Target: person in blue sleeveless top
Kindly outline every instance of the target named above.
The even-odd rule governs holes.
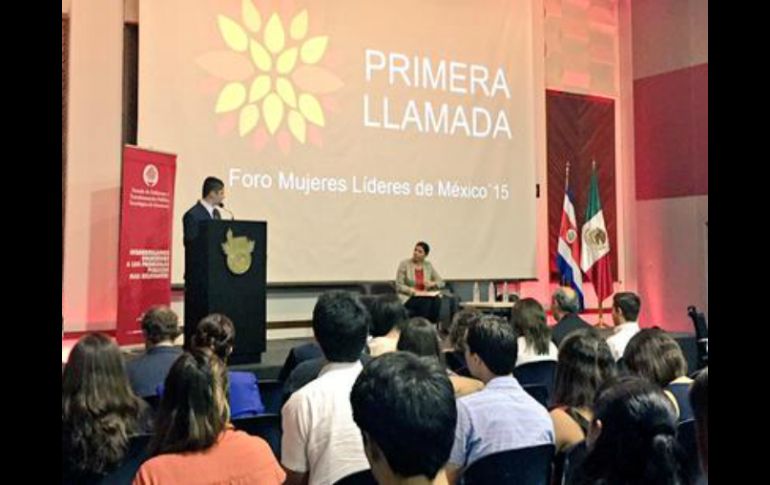
[[[677,407],[679,423],[694,418],[689,398],[689,391],[693,381],[688,376],[688,366],[682,351],[676,340],[663,330],[659,328],[642,329],[630,340],[623,354],[624,363],[629,371],[660,386]]]
[[[210,348],[225,364],[233,349],[235,338],[235,330],[233,322],[226,316],[222,314],[211,314],[202,319],[198,324],[191,343],[191,348]],[[228,371],[229,389],[228,393],[231,417],[233,419],[259,415],[266,411],[260,395],[257,379],[253,372]],[[161,385],[158,390],[158,396],[162,395],[163,390]]]

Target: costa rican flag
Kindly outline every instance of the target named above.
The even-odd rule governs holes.
[[[572,199],[572,195],[567,182],[567,186],[565,190],[565,194],[557,250],[556,261],[561,275],[562,285],[569,286],[575,290],[579,297],[581,309],[584,308],[584,297],[582,275],[580,265],[580,249],[579,245],[580,239],[578,236],[574,205]]]

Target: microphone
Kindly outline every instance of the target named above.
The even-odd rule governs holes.
[[[223,202],[218,203],[218,207],[224,210],[230,214],[231,218],[231,220],[233,220],[235,219],[234,214],[233,212],[226,208],[225,207]]]

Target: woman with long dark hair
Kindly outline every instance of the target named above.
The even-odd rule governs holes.
[[[511,313],[511,321],[517,336],[518,353],[516,366],[532,362],[545,361],[556,361],[558,356],[558,349],[551,339],[551,331],[547,324],[545,311],[541,304],[533,298],[524,298],[515,303]]]
[[[594,403],[592,420],[587,441],[588,453],[577,473],[576,484],[626,485],[683,485],[691,483],[686,467],[684,454],[676,440],[676,414],[672,403],[658,386],[638,377],[628,376],[600,390]]]
[[[589,424],[593,417],[592,408],[595,395],[601,386],[616,375],[616,365],[610,349],[605,340],[593,329],[574,331],[563,340],[560,348],[555,381],[553,401],[555,405],[550,412],[554,425],[556,451],[558,453],[586,439]]]
[[[63,483],[73,483],[84,484],[97,482],[117,469],[124,460],[128,458],[130,440],[134,436],[146,433],[150,429],[149,408],[145,402],[134,394],[130,387],[119,348],[110,338],[102,334],[94,333],[82,337],[72,350],[62,375],[62,425]]]
[[[156,420],[155,433],[150,444],[150,452],[153,457],[142,465],[134,481],[135,485],[157,484],[187,484],[191,485],[216,483],[263,484],[270,485],[284,483],[285,475],[268,445],[263,439],[235,430],[230,422],[229,408],[226,395],[228,376],[224,363],[208,348],[201,347],[182,354],[171,368],[165,382],[165,391],[161,400]]]

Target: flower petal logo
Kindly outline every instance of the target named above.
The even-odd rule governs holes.
[[[338,77],[320,64],[327,53],[330,37],[311,33],[308,10],[302,10],[285,23],[276,11],[265,18],[250,0],[243,0],[240,22],[220,13],[216,19],[218,31],[229,53],[213,52],[200,57],[198,63],[212,74],[226,81],[218,92],[214,106],[214,113],[224,116],[237,114],[237,133],[243,138],[255,133],[272,137],[284,141],[283,152],[288,153],[292,139],[301,144],[307,144],[309,131],[326,127],[326,112],[319,97],[336,91],[344,85]],[[316,142],[320,145],[320,133],[316,130]],[[241,58],[235,63],[232,54],[236,54]],[[287,129],[290,136],[281,137]],[[248,67],[242,60],[248,60]]]

